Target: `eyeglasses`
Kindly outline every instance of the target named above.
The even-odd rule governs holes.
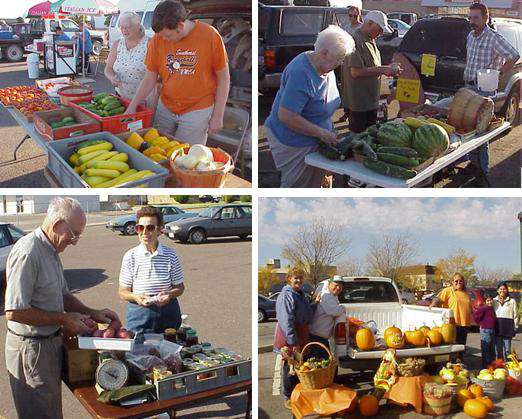
[[[357,18],[359,16],[356,14],[348,14],[348,16],[353,18]]]
[[[71,241],[77,241],[81,238],[81,234],[78,234],[74,232],[67,221],[63,220],[66,225],[67,226],[72,237],[71,236]]]
[[[145,231],[149,233],[155,232],[158,227],[159,226],[155,225],[150,224],[146,225],[137,224],[135,227],[135,229],[138,234],[142,234]]]

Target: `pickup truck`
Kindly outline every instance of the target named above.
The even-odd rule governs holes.
[[[454,322],[452,310],[442,308],[433,308],[404,304],[400,291],[394,281],[388,278],[376,277],[342,277],[343,283],[343,289],[339,297],[340,303],[345,306],[347,316],[353,317],[366,322],[375,321],[378,331],[377,338],[381,337],[387,327],[394,325],[405,331],[425,325],[431,327],[448,322]],[[349,324],[347,318],[338,322],[335,326],[334,336],[330,343],[331,350],[337,360],[340,370],[347,370],[360,371],[377,368],[381,361],[385,348],[368,351],[361,351],[353,345],[349,338]],[[397,358],[412,357],[419,357],[426,359],[426,365],[442,365],[459,357],[465,349],[465,345],[452,344],[430,347],[421,347],[398,349],[396,353]],[[325,289],[325,282],[318,285]]]

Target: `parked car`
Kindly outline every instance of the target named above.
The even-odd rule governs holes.
[[[135,228],[136,222],[136,213],[120,216],[112,219],[107,222],[106,227],[107,228],[113,231],[118,231],[125,235],[132,235],[136,234]],[[182,219],[197,216],[197,213],[193,212],[186,212],[182,209],[178,207],[169,205],[158,205],[154,207],[158,207],[163,215],[164,223],[165,224]]]
[[[276,301],[259,294],[258,297],[258,323],[264,322],[272,318],[276,318]]]
[[[411,25],[409,25],[401,20],[395,19],[388,19],[389,26],[390,26],[398,31],[398,36],[402,38],[411,27]]]
[[[12,224],[8,223],[0,223],[0,279],[1,277],[0,288],[5,284],[6,274],[6,264],[8,256],[14,244],[22,237],[27,234],[25,232]]]
[[[393,19],[402,21],[410,26],[412,26],[418,19],[418,15],[414,13],[413,13],[392,12],[387,14],[388,19]]]
[[[189,242],[193,244],[199,244],[205,242],[208,237],[218,237],[237,236],[244,240],[252,234],[252,209],[251,205],[241,204],[231,204],[208,207],[196,216],[169,223],[165,225],[164,233],[170,238],[178,240],[182,242]]]
[[[438,16],[419,20],[408,30],[397,50],[408,59],[420,74],[422,55],[426,53],[436,55],[437,59],[434,77],[420,75],[420,79],[425,92],[446,96],[451,95],[464,85],[463,75],[466,64],[466,39],[472,29],[467,18],[457,17]],[[496,96],[492,98],[495,103],[495,113],[505,117],[506,121],[516,125],[518,121],[518,111],[522,78],[522,57],[512,70],[500,78],[498,92]],[[506,38],[517,50],[522,55],[522,20],[493,18],[493,28]]]
[[[206,195],[201,195],[198,197],[200,202],[207,203],[207,202],[218,203],[220,202],[221,198],[220,196]]]

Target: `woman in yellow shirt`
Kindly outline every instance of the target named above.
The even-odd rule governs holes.
[[[441,290],[437,297],[435,297],[430,305],[430,308],[437,305],[441,305],[442,307],[452,309],[455,320],[457,332],[456,337],[456,343],[466,345],[468,329],[471,324],[471,318],[472,308],[471,299],[466,290],[466,284],[463,276],[459,273],[455,273],[452,281],[452,285]]]

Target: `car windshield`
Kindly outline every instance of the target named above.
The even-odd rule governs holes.
[[[305,11],[295,11],[290,9],[284,11],[282,16],[281,33],[283,35],[316,35],[321,31],[323,23],[323,14]]]
[[[205,209],[198,214],[199,217],[208,218],[212,218],[216,213],[219,209],[220,208],[214,207],[209,207]]]
[[[344,282],[342,292],[339,297],[339,301],[342,303],[374,303],[395,302],[399,302],[399,298],[395,289],[391,283],[387,282],[359,281],[352,281],[348,282]]]

